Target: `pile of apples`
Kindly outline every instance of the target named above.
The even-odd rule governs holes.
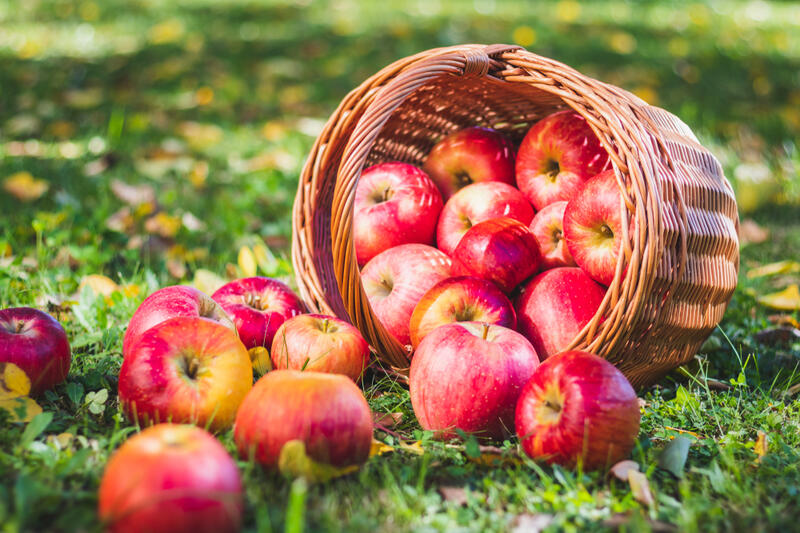
[[[362,282],[373,310],[387,329],[413,352],[409,381],[411,404],[422,427],[442,439],[468,433],[495,440],[517,433],[524,451],[534,459],[590,469],[610,466],[630,454],[639,431],[640,409],[634,390],[619,369],[592,353],[564,350],[597,311],[616,272],[622,236],[622,198],[606,152],[582,117],[566,110],[549,116],[532,126],[518,149],[497,131],[471,127],[444,138],[430,151],[423,168],[399,162],[383,163],[364,170],[356,188],[353,233]],[[372,413],[358,384],[370,361],[370,347],[355,327],[335,317],[307,313],[303,303],[285,284],[267,277],[233,280],[209,296],[187,285],[166,287],[148,296],[134,313],[123,339],[123,361],[119,376],[119,402],[128,420],[149,427],[123,444],[108,463],[99,491],[99,517],[111,531],[237,531],[242,517],[242,487],[237,465],[213,434],[231,429],[239,456],[273,469],[292,459],[286,451],[301,448],[304,462],[348,470],[368,460],[373,434]],[[0,311],[0,362],[13,362],[29,375],[35,395],[65,380],[72,360],[66,334],[56,320],[40,310],[19,308]]]
[[[607,153],[583,117],[572,111],[561,111],[543,118],[528,130],[518,149],[497,130],[475,127],[454,132],[433,146],[421,168],[401,162],[382,163],[364,170],[355,190],[353,238],[363,286],[374,313],[391,334],[413,352],[409,380],[412,405],[422,427],[445,439],[461,431],[481,437],[502,438],[516,432],[531,457],[589,468],[608,466],[630,453],[638,433],[640,414],[635,392],[622,374],[611,364],[591,353],[564,351],[597,312],[616,273],[623,235],[623,199]]]

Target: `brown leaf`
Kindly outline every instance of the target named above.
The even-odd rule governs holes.
[[[631,528],[632,525],[638,525],[633,520],[633,515],[630,513],[618,513],[603,521],[602,525],[607,528],[614,530],[619,530],[623,529],[627,531],[634,531]],[[666,522],[650,519],[642,514],[638,514],[638,520],[647,523],[653,533],[670,533],[677,531],[677,527],[672,524]]]
[[[652,494],[650,490],[648,480],[645,474],[636,470],[630,469],[632,470],[628,470],[628,480],[634,499],[645,505],[652,506],[654,502]]]
[[[111,189],[113,193],[118,199],[127,204],[134,207],[147,203],[155,205],[156,200],[156,196],[154,188],[148,184],[136,185],[131,185],[117,179],[111,180]]]
[[[759,343],[771,346],[787,346],[800,341],[800,330],[794,327],[782,326],[784,327],[770,328],[760,331],[755,334],[755,338]]]
[[[133,229],[134,225],[134,219],[130,207],[126,206],[120,209],[108,217],[105,222],[106,227],[111,230],[121,233],[127,233]]]
[[[800,329],[800,322],[793,316],[789,314],[774,314],[767,317],[769,322],[777,326],[785,326],[792,327]]]
[[[84,276],[79,285],[79,291],[88,286],[95,294],[108,297],[120,288],[115,282],[106,276],[102,275],[93,274],[91,275]]]
[[[178,217],[170,215],[162,211],[147,219],[144,226],[145,230],[151,234],[155,234],[168,239],[174,237],[178,232],[182,225],[181,219]]]
[[[187,271],[186,264],[182,260],[176,259],[168,259],[166,262],[166,267],[168,272],[174,277],[178,279],[183,279],[186,275]]]
[[[463,487],[449,486],[440,486],[438,490],[444,501],[450,502],[456,506],[461,506],[467,504],[467,492]]]
[[[609,471],[609,475],[613,475],[617,478],[622,481],[628,481],[628,474],[630,470],[639,471],[640,469],[639,465],[635,461],[629,460],[622,460],[611,467]]]
[[[511,533],[539,533],[548,527],[552,522],[554,518],[552,515],[542,513],[532,514],[525,513],[516,516],[511,523]]]
[[[373,419],[373,423],[390,429],[394,427],[398,424],[403,421],[403,413],[399,412],[391,413],[382,413],[372,412]]]
[[[754,244],[764,243],[769,237],[769,230],[759,225],[753,219],[746,219],[741,222],[739,229],[739,239],[741,245]]]

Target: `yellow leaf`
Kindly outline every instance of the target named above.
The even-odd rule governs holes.
[[[209,87],[200,87],[195,93],[195,99],[196,103],[200,106],[204,106],[209,104],[213,101],[214,97],[214,91]]]
[[[171,238],[175,236],[181,228],[182,224],[180,217],[170,215],[162,211],[147,219],[144,226],[146,231],[150,233],[154,233],[165,238]]]
[[[293,478],[301,477],[310,482],[325,482],[331,479],[345,475],[358,470],[358,465],[352,465],[344,467],[337,467],[317,462],[310,458],[306,453],[304,441],[298,440],[292,440],[284,444],[279,456],[278,467],[281,473],[288,477]]]
[[[382,454],[393,452],[394,448],[387,444],[376,439],[373,439],[370,450],[370,457],[384,455]]]
[[[278,262],[274,255],[266,245],[257,242],[252,248],[257,264],[262,271],[268,275],[275,271]]]
[[[178,41],[185,34],[185,29],[183,23],[177,19],[168,19],[152,27],[149,32],[149,39],[154,44],[164,44]]]
[[[757,298],[758,303],[776,309],[789,311],[800,310],[800,289],[797,284],[792,284],[782,291],[769,294]]]
[[[42,408],[32,399],[26,396],[21,396],[10,398],[0,398],[0,409],[7,411],[10,415],[11,422],[28,422],[33,419],[36,415],[42,413]]]
[[[410,444],[405,443],[401,443],[399,446],[400,449],[414,454],[420,455],[424,455],[424,450],[421,445],[421,441],[416,441]]]
[[[754,445],[754,450],[757,455],[756,462],[760,462],[763,457],[768,453],[768,439],[767,434],[763,431],[759,430],[758,432],[757,439]]]
[[[26,373],[16,365],[12,363],[4,362],[0,364],[0,399],[5,399],[14,398],[27,395],[30,391],[31,383]]]
[[[635,469],[629,469],[627,473],[628,481],[633,495],[636,500],[645,505],[653,505],[654,502],[652,494],[650,490],[648,480],[645,474]]]
[[[261,376],[272,370],[272,363],[269,352],[264,346],[258,346],[247,350],[250,357],[253,368],[257,376]]]
[[[42,180],[36,178],[27,171],[21,171],[7,177],[3,182],[3,186],[4,190],[19,200],[25,202],[30,202],[36,200],[46,193],[49,188],[49,184]]]
[[[226,283],[224,279],[211,271],[204,269],[199,269],[195,271],[192,285],[200,291],[210,295]]]
[[[252,277],[256,275],[257,271],[257,263],[255,254],[248,246],[242,246],[239,251],[238,256],[238,264],[242,272],[244,277]]]
[[[122,292],[124,296],[130,298],[135,297],[139,295],[141,291],[141,287],[136,284],[127,284],[122,287]]]
[[[57,435],[49,435],[47,438],[47,442],[55,445],[59,450],[67,448],[74,438],[73,434],[64,432]]]
[[[768,264],[752,269],[747,272],[747,278],[749,279],[780,274],[795,273],[800,272],[800,263],[789,260],[785,260]]]
[[[111,279],[103,275],[92,274],[84,277],[81,281],[79,287],[79,291],[88,286],[95,294],[108,297],[116,291],[120,290],[120,287]]]
[[[223,134],[223,130],[219,127],[213,124],[206,124],[190,121],[181,123],[178,127],[178,133],[186,140],[190,147],[197,150],[202,150],[218,143],[222,138]]]

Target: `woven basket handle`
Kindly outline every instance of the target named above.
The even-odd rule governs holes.
[[[334,270],[344,304],[351,321],[365,336],[370,345],[384,347],[383,356],[399,369],[407,368],[409,361],[409,350],[398,342],[383,326],[372,311],[361,282],[352,236],[353,208],[356,186],[369,154],[384,125],[394,112],[412,93],[433,80],[442,76],[482,77],[502,70],[507,65],[496,58],[504,53],[519,50],[520,47],[508,45],[466,45],[456,47],[436,49],[406,66],[404,70],[375,93],[373,99],[356,126],[345,149],[337,176],[333,198],[331,216],[331,236]]]

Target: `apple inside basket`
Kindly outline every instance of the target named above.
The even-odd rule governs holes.
[[[591,317],[563,348],[587,349],[614,362],[636,386],[645,386],[690,358],[721,318],[735,286],[738,269],[737,213],[734,195],[717,161],[702,147],[687,126],[672,115],[620,89],[586,77],[567,66],[516,47],[468,45],[424,52],[389,65],[349,94],[334,113],[313,148],[300,181],[294,212],[293,260],[301,295],[312,310],[334,314],[356,325],[383,361],[401,371],[409,366],[412,335],[394,334],[379,320],[365,290],[355,246],[354,208],[358,183],[365,169],[380,163],[397,161],[421,167],[436,144],[449,135],[475,126],[496,129],[517,148],[536,122],[559,111],[574,111],[590,129],[608,159],[605,183],[586,195],[582,216],[573,216],[575,226],[590,226],[602,232],[611,228],[592,222],[593,204],[603,195],[616,194],[618,208],[604,218],[616,216],[613,246],[618,247],[620,260],[603,266],[589,276],[607,286]],[[435,276],[408,256],[387,261],[404,271],[410,285],[428,283]],[[515,184],[541,214],[547,209],[523,182],[517,161]],[[475,276],[475,268],[487,267],[488,255],[479,260],[465,253],[459,272]],[[574,289],[585,301],[598,298],[595,291]],[[505,265],[488,265],[489,276],[503,270]],[[591,256],[592,240],[602,238],[588,234],[587,256]],[[556,295],[547,308],[558,308],[562,298]],[[578,281],[559,280],[554,286],[575,285]],[[540,254],[521,263],[543,262]],[[446,201],[451,192],[440,186]],[[556,315],[550,328],[559,327]],[[551,161],[550,173],[559,171]]]

